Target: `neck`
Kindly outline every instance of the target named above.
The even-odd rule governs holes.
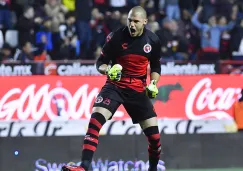
[[[141,36],[143,34],[144,30],[144,27],[138,35],[139,36]]]

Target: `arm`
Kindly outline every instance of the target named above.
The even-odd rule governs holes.
[[[161,49],[161,44],[159,40],[160,39],[158,39],[155,44],[153,48],[151,57],[150,62],[151,73],[150,74],[150,80],[155,80],[156,84],[159,81],[161,72],[161,63],[160,65],[161,52],[160,47]]]
[[[112,45],[114,41],[113,33],[111,33],[107,36],[106,41],[106,42],[103,47],[102,50],[101,54],[96,63],[96,67],[98,71],[102,74],[106,75],[107,73],[107,69],[108,65],[112,58],[113,51],[112,50]]]
[[[219,26],[217,27],[221,30],[220,31],[232,30],[236,24],[237,17],[238,11],[238,6],[236,5],[234,5],[232,9],[231,20],[233,21],[230,21],[227,25],[223,26]]]
[[[217,27],[221,30],[220,31],[232,30],[234,28],[235,24],[235,22],[233,21],[229,22],[227,25],[223,26],[219,26]]]
[[[199,13],[202,11],[203,7],[201,6],[199,6],[192,18],[192,22],[194,26],[195,25],[198,29],[202,29],[203,28],[203,24],[199,22],[198,17]]]

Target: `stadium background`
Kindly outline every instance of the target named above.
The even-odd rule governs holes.
[[[125,25],[128,10],[135,5],[141,5],[147,10],[149,21],[147,27],[157,34],[162,41],[161,54],[161,79],[158,84],[159,94],[157,98],[152,101],[158,116],[163,148],[162,158],[168,171],[243,171],[243,133],[238,131],[235,119],[234,106],[240,97],[243,86],[242,68],[243,50],[243,0],[237,0],[66,0],[0,0],[0,83],[0,171],[58,171],[64,163],[79,162],[82,142],[86,132],[92,104],[106,78],[96,71],[95,61],[99,55],[106,36],[118,27]],[[132,124],[124,108],[120,107],[112,120],[105,124],[101,131],[101,140],[92,165],[93,170],[117,170],[116,165],[121,169],[127,162],[132,170],[137,165],[141,168],[145,167],[147,160],[147,143],[139,127]],[[212,26],[207,28],[207,23]]]

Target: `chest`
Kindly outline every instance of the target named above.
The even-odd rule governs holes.
[[[129,37],[121,37],[119,43],[117,43],[116,51],[118,56],[125,56],[133,54],[136,55],[142,56],[148,59],[151,58],[152,51],[153,49],[152,44],[149,40],[144,37],[141,37],[132,39]]]

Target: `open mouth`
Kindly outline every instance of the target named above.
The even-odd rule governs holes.
[[[133,35],[136,31],[136,30],[132,28],[130,28],[130,31]]]

